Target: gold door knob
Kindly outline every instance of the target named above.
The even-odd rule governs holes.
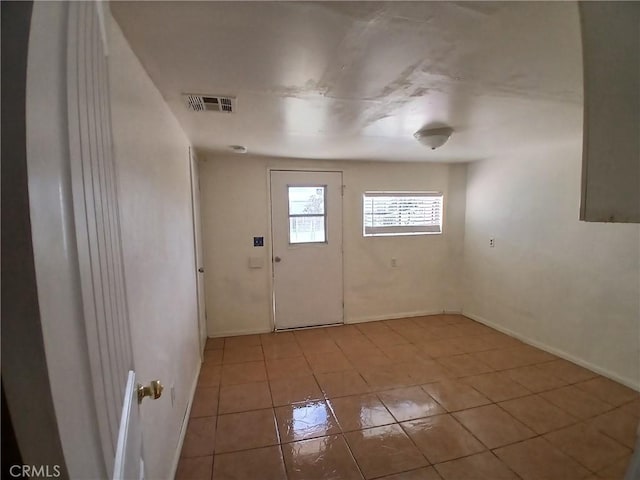
[[[153,399],[158,399],[161,395],[164,388],[159,380],[152,380],[148,386],[143,386],[139,384],[137,389],[138,403],[141,403],[145,397],[150,397]]]

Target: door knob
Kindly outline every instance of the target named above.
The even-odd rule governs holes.
[[[199,269],[198,267],[198,272],[200,273],[204,273],[204,268],[200,267]]]
[[[161,395],[164,388],[159,380],[153,380],[147,386],[143,386],[138,383],[137,391],[138,403],[141,403],[145,397],[151,397],[151,399],[158,399]]]
[[[277,263],[281,262],[281,257],[277,256],[274,259],[275,262]]]

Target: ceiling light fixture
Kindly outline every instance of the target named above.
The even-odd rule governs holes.
[[[248,152],[247,147],[240,145],[230,145],[229,148],[234,152],[243,154]]]
[[[426,127],[416,132],[414,136],[420,143],[434,150],[445,144],[448,140],[453,132],[453,128],[449,127],[432,128]]]

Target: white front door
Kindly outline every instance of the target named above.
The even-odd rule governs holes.
[[[281,329],[343,323],[342,213],[342,172],[271,171],[272,250],[274,293],[274,316],[276,329]]]

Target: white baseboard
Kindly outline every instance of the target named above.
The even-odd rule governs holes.
[[[170,478],[175,478],[180,458],[180,454],[182,449],[189,421],[195,393],[202,364],[203,363],[199,361],[196,374],[192,384],[188,402],[183,420],[179,437],[172,465]]]
[[[211,334],[208,334],[208,338],[212,338],[227,337],[245,335],[258,334],[271,333],[272,330],[268,329],[260,328],[262,329],[253,329],[233,330],[216,332]]]
[[[432,310],[428,311],[421,311],[405,312],[382,315],[361,317],[345,319],[345,324],[354,324],[375,321],[398,319],[405,318],[444,314],[458,314],[462,313],[458,311]]]
[[[542,342],[531,339],[515,331],[495,323],[475,314],[463,310],[462,314],[469,318],[508,335],[518,339],[525,343],[572,362],[601,375],[611,379],[637,391],[640,391],[640,383],[636,380],[621,376],[609,370],[596,365],[588,361],[573,355]]]

